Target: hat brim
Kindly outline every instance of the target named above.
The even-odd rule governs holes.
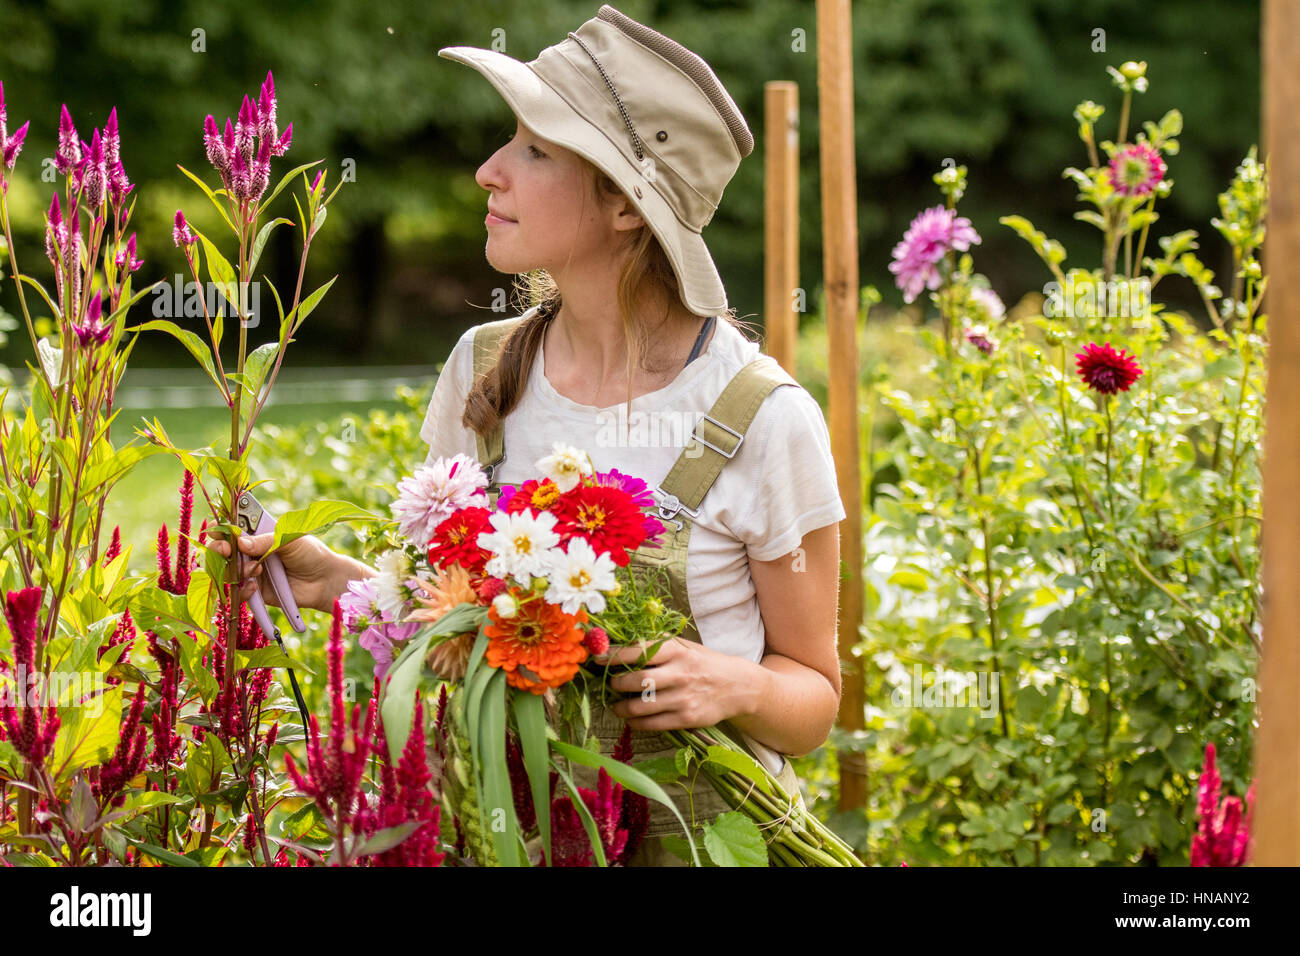
[[[440,49],[437,55],[475,68],[494,86],[522,123],[540,137],[580,155],[608,174],[642,215],[662,247],[679,281],[683,304],[694,313],[707,317],[727,310],[726,291],[702,236],[681,222],[670,205],[604,131],[587,120],[527,64],[499,52],[475,47],[457,46]]]

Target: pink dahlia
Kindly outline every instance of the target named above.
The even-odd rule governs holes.
[[[1136,379],[1144,373],[1133,358],[1123,350],[1117,352],[1107,343],[1101,347],[1094,343],[1086,346],[1083,352],[1076,353],[1076,361],[1079,375],[1089,387],[1103,394],[1109,395],[1119,391],[1127,391]]]
[[[1147,143],[1138,143],[1121,147],[1110,162],[1109,171],[1111,183],[1120,195],[1143,197],[1150,195],[1164,177],[1167,168],[1158,151]]]
[[[979,244],[982,240],[967,218],[957,216],[955,210],[935,206],[920,213],[912,222],[902,240],[893,250],[894,260],[888,268],[895,274],[898,286],[904,293],[905,302],[911,303],[924,288],[937,289],[941,281],[936,265],[950,250],[965,251],[973,244]]]

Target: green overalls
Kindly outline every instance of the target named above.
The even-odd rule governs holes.
[[[760,355],[732,378],[710,410],[695,427],[692,437],[658,489],[651,489],[658,504],[653,514],[666,526],[660,547],[645,545],[631,553],[631,567],[664,567],[671,586],[666,602],[688,619],[681,637],[699,642],[700,637],[690,612],[686,567],[691,524],[704,498],[728,460],[734,456],[761,403],[775,387],[799,384],[769,355]],[[731,808],[702,775],[698,777],[691,792],[686,780],[665,787],[688,824],[709,822]],[[660,836],[684,836],[681,825],[667,808],[651,800],[649,822],[643,847],[631,858],[629,865],[686,865],[678,857],[662,848]],[[497,361],[500,344],[524,316],[481,324],[474,337],[474,380]],[[488,475],[490,508],[495,508],[501,485],[496,472],[505,457],[504,430],[502,426],[486,437],[476,434],[478,458]],[[624,720],[593,699],[591,732],[599,738],[603,754],[611,753],[624,728]],[[659,731],[632,731],[633,761],[672,756],[677,748]],[[800,795],[798,780],[788,760],[778,778],[788,794]],[[582,786],[595,788],[597,772],[575,766],[575,780]],[[744,741],[736,730],[723,721],[720,728],[744,747]]]

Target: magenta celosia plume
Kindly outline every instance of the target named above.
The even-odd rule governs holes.
[[[1217,770],[1215,745],[1208,742],[1198,793],[1198,826],[1190,851],[1190,866],[1240,866],[1245,864],[1254,846],[1250,831],[1254,799],[1254,783],[1248,788],[1244,821],[1242,799],[1230,795],[1220,804],[1222,780]]]

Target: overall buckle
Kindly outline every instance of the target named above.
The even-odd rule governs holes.
[[[692,429],[692,439],[713,450],[729,460],[733,458],[743,443],[744,435],[705,413]],[[736,438],[736,444],[729,453],[718,447],[705,439],[697,433],[700,421],[706,420]]]

